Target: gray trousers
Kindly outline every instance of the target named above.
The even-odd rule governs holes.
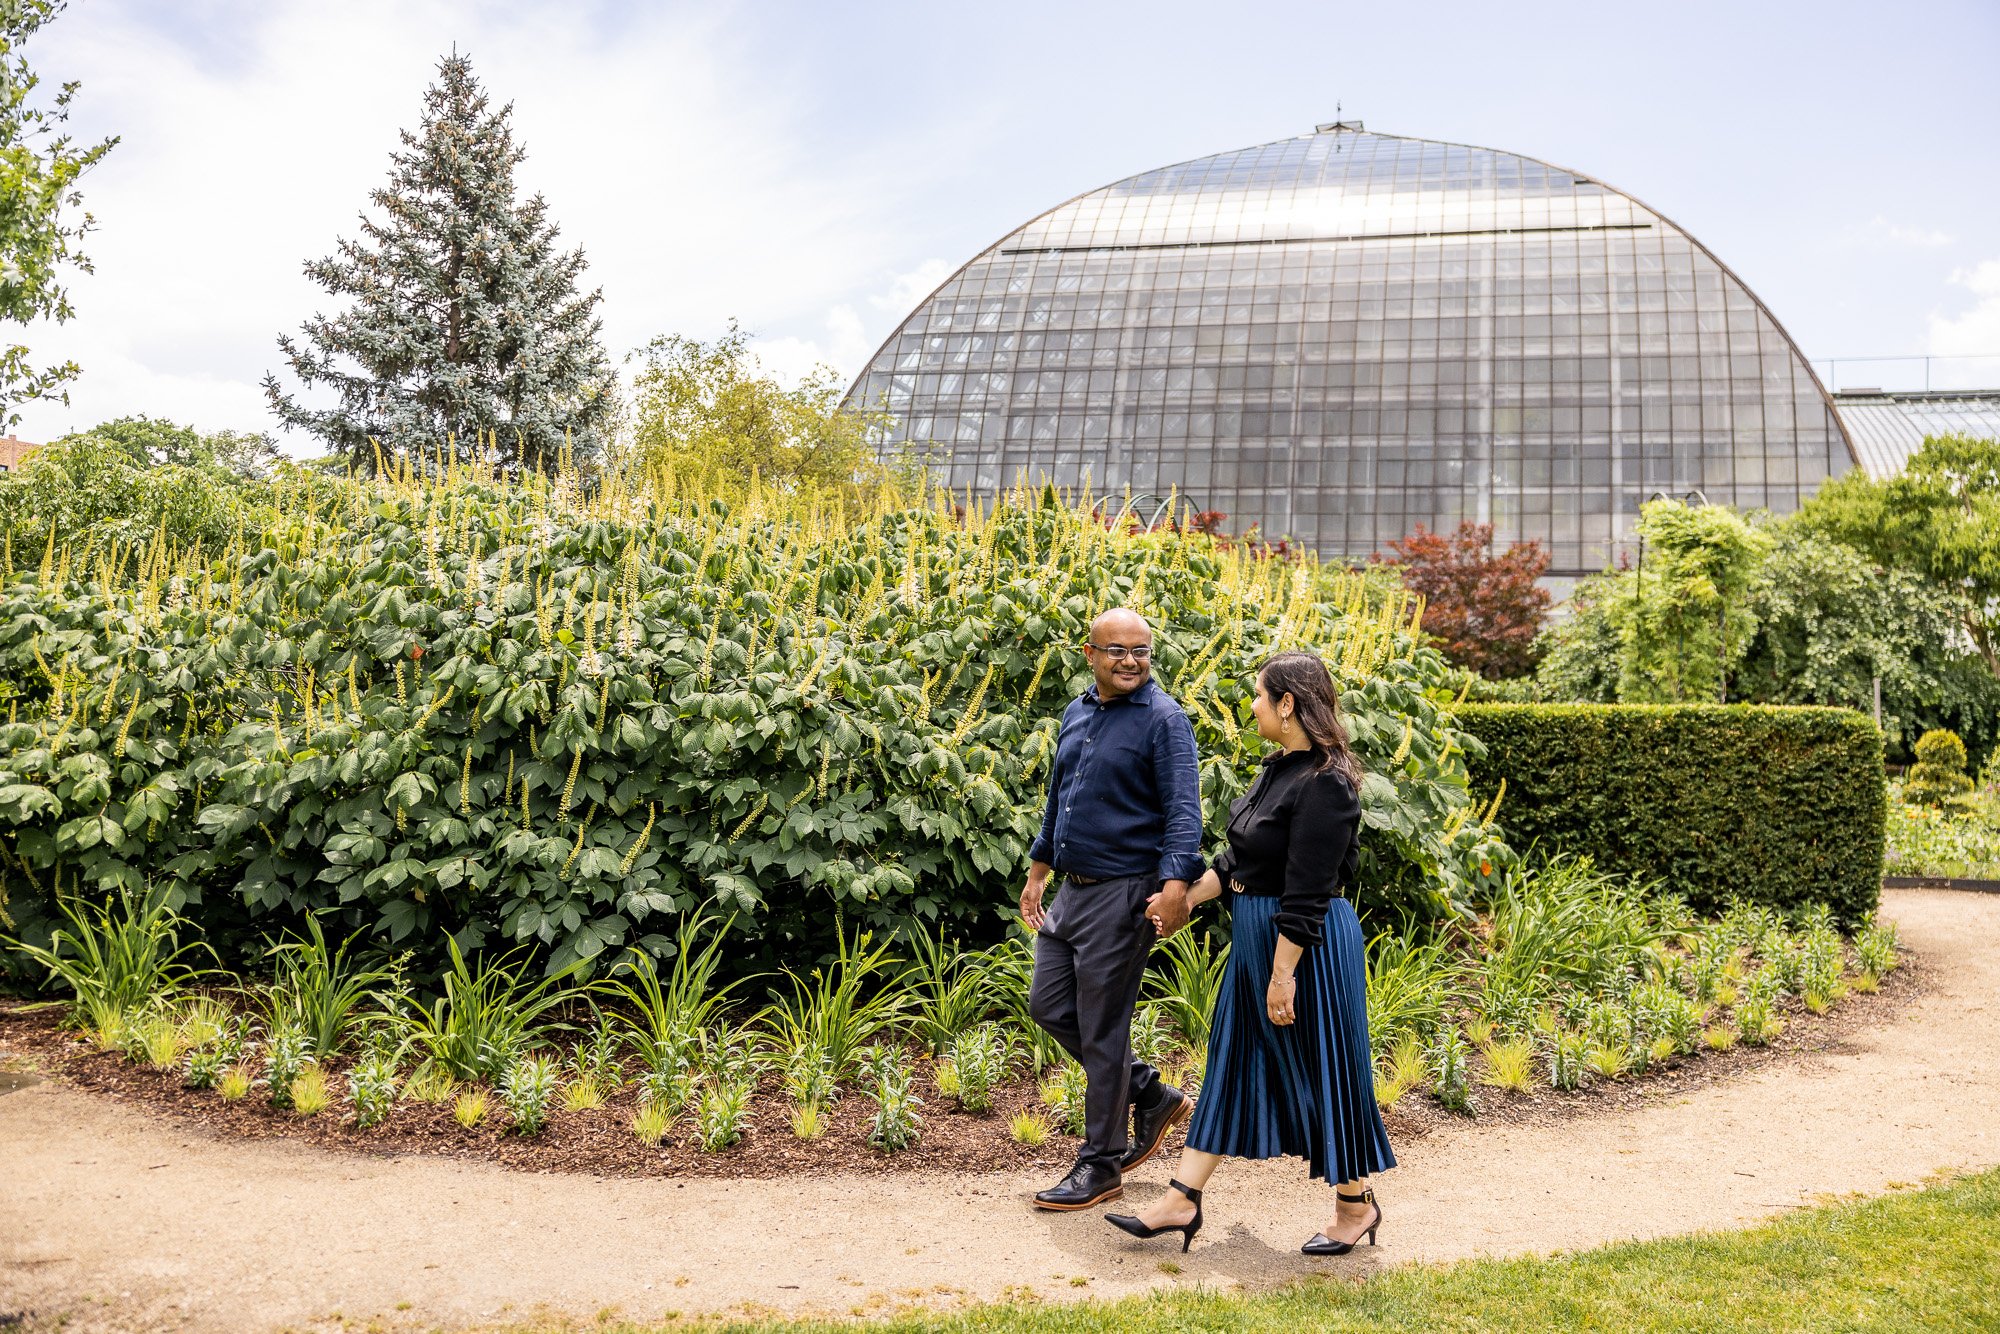
[[[1131,1023],[1148,956],[1158,934],[1145,915],[1146,902],[1161,886],[1157,877],[1143,874],[1084,886],[1062,881],[1037,936],[1030,1000],[1032,1018],[1081,1064],[1087,1078],[1084,1145],[1078,1157],[1116,1169],[1129,1144],[1131,1107],[1153,1108],[1165,1088],[1155,1067],[1133,1059],[1130,1044]]]

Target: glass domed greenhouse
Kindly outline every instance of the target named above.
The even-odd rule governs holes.
[[[1773,315],[1723,263],[1674,223],[1598,179],[1510,153],[1374,133],[1344,121],[1315,133],[1150,171],[1084,194],[1026,223],[958,270],[887,338],[849,393],[894,415],[890,446],[915,445],[941,482],[987,496],[1023,477],[1115,493],[1180,494],[1196,509],[1226,511],[1228,528],[1292,536],[1330,556],[1362,557],[1420,524],[1448,530],[1464,518],[1493,523],[1497,541],[1542,540],[1557,576],[1589,573],[1616,559],[1644,499],[1658,492],[1787,513],[1854,457],[1825,389]]]

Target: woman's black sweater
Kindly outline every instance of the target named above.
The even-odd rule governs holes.
[[[1322,757],[1317,751],[1283,751],[1264,759],[1262,770],[1245,796],[1233,803],[1227,831],[1229,850],[1213,864],[1226,889],[1232,880],[1244,885],[1244,892],[1281,898],[1275,926],[1283,936],[1304,947],[1321,943],[1321,925],[1331,899],[1355,880],[1358,867],[1357,838],[1361,808],[1355,788],[1338,768],[1318,769]]]

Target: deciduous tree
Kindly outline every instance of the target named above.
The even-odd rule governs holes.
[[[64,10],[63,0],[5,0],[0,3],[0,322],[23,325],[43,318],[62,324],[74,313],[62,280],[65,268],[91,272],[91,262],[77,247],[94,222],[80,207],[79,178],[119,141],[113,136],[88,146],[78,146],[64,128],[78,83],[65,83],[47,107],[29,105],[39,81],[20,52],[24,42]],[[0,428],[10,429],[20,422],[19,403],[51,399],[68,403],[66,384],[82,372],[74,361],[36,368],[25,345],[0,342]]]
[[[1535,643],[1552,598],[1536,582],[1548,567],[1548,555],[1539,542],[1518,542],[1496,555],[1492,549],[1492,525],[1465,521],[1450,535],[1435,533],[1420,523],[1411,535],[1388,543],[1392,555],[1371,557],[1375,563],[1392,562],[1401,568],[1404,585],[1427,598],[1422,628],[1437,640],[1446,658],[1492,679],[1524,676],[1533,670],[1536,659]]]

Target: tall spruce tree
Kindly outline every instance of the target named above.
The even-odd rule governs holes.
[[[567,436],[579,461],[600,453],[614,412],[615,372],[599,341],[601,289],[580,293],[577,280],[587,266],[581,249],[562,253],[543,197],[516,200],[515,168],[526,156],[511,134],[511,103],[492,112],[467,57],[455,52],[441,62],[417,132],[402,131],[389,182],[369,195],[381,217],[361,216],[362,240],[340,240],[337,255],[304,265],[307,275],[350,306],[332,317],[318,314],[304,324],[302,341],[280,335],[279,344],[304,390],[331,390],[338,403],[324,408],[301,402],[268,373],[263,385],[274,411],[289,426],[312,433],[361,467],[372,467],[377,440],[385,452],[402,449],[434,454],[450,441],[459,458],[469,457],[491,431],[503,467],[552,467]]]

